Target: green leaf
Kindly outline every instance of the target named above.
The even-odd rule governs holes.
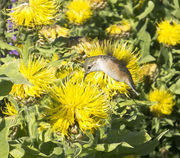
[[[179,2],[180,4],[179,0],[173,0],[175,7],[175,8],[179,8],[180,6]]]
[[[23,45],[22,56],[24,63],[27,63],[28,57],[29,57],[30,49],[32,46],[32,44],[31,39],[32,41],[31,36],[27,36],[27,38],[24,43]]]
[[[143,40],[144,39],[143,35],[144,37],[144,32],[146,32],[147,26],[149,19],[147,18],[145,22],[141,28],[139,28],[141,29],[136,31],[138,31],[137,36],[139,40]]]
[[[172,49],[172,53],[175,53],[180,54],[180,50]]]
[[[19,151],[17,154],[13,152],[11,153],[14,154],[16,155],[14,156],[22,155],[23,158],[47,158],[47,156],[39,151],[37,149],[30,145],[29,146],[27,145],[16,144],[14,145],[13,143],[13,147],[15,147],[15,149]],[[20,157],[16,157],[14,158],[18,158]]]
[[[133,146],[142,144],[150,140],[151,138],[144,130],[136,132],[137,131],[131,132],[132,131],[127,131],[119,130],[119,131],[115,128],[119,128],[118,127],[114,127],[115,129],[110,131],[109,132],[107,138],[108,141],[111,142],[126,142],[131,145]]]
[[[100,151],[110,152],[116,149],[116,148],[121,146],[122,147],[129,148],[133,148],[131,145],[125,142],[120,142],[122,143],[118,143],[106,144],[97,144],[97,147],[96,145],[95,150]]]
[[[140,43],[142,53],[143,57],[144,57],[150,54],[150,49],[151,37],[149,33],[145,31],[144,31],[143,35],[142,35],[140,40],[142,40]]]
[[[124,6],[125,10],[124,8],[124,14],[125,14],[129,17],[133,15],[133,11],[132,4],[131,2],[127,2],[126,6],[125,4]]]
[[[144,18],[150,13],[151,13],[154,8],[154,3],[151,1],[149,1],[147,6],[144,12],[138,16],[136,17],[140,20]]]
[[[31,107],[31,108],[24,107],[25,114],[26,114],[24,119],[28,122],[28,126],[29,136],[32,140],[37,139],[38,135],[37,122],[36,118],[37,120],[36,114],[37,116],[35,107]]]
[[[0,80],[0,96],[5,96],[9,94],[12,88],[13,84],[11,81],[5,80]]]
[[[152,119],[152,129],[154,129],[156,133],[159,131],[160,123],[159,119],[155,117]]]
[[[9,150],[8,137],[9,129],[12,119],[8,117],[5,119],[0,119],[0,158],[7,158],[9,154]]]
[[[148,135],[149,134],[144,131],[139,131],[141,132],[128,132],[128,134],[126,134],[123,140],[126,142],[127,142],[132,145],[135,146],[142,144],[150,140],[152,138]]]
[[[41,55],[49,57],[55,52],[56,52],[57,48],[55,47],[45,48],[37,47],[35,48],[39,51]]]
[[[180,17],[180,8],[179,8],[177,9],[176,9],[175,13],[174,11],[174,16],[179,19]]]
[[[165,122],[169,125],[173,127],[174,125],[174,124],[173,120],[169,119],[164,119]]]
[[[142,64],[152,62],[156,60],[156,58],[152,57],[154,56],[148,55],[146,56],[141,58],[140,63]]]
[[[154,139],[150,141],[135,148],[135,149],[139,155],[144,156],[142,155],[146,155],[152,152],[152,150],[153,152],[155,148],[159,143],[159,141],[163,135],[167,133],[168,130],[161,133],[161,134]]]
[[[180,79],[178,79],[177,82],[170,87],[170,91],[176,94],[180,94]]]
[[[50,155],[54,148],[54,147],[58,146],[56,144],[50,141],[48,142],[42,143],[40,146],[40,151],[43,153],[47,155]]]
[[[18,60],[15,60],[15,61],[5,64],[0,67],[0,76],[1,74],[0,79],[2,79],[9,80],[16,84],[27,84],[32,85],[19,71],[18,64]]]
[[[158,64],[161,65],[165,64],[166,66],[166,68],[169,64],[169,55],[167,55],[171,52],[169,52],[167,47],[163,46],[162,46],[160,50],[160,54],[158,58]]]
[[[140,156],[146,155],[153,151],[154,151],[155,148],[159,143],[160,138],[168,131],[164,131],[166,132],[163,132],[158,136],[154,139],[147,142],[143,143],[139,145],[130,145],[129,143],[125,142],[117,143],[107,144],[103,144],[97,145],[95,149],[99,151],[110,152],[109,154],[107,152],[107,155],[130,155],[130,154],[137,155],[142,155]],[[138,143],[139,142],[134,142],[134,144]],[[149,140],[149,136],[148,134],[148,138]]]
[[[54,148],[52,153],[56,155],[60,155],[64,152],[63,151],[62,147],[56,147]]]

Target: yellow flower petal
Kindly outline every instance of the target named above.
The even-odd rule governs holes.
[[[2,113],[9,116],[13,116],[18,114],[18,112],[15,107],[13,103],[9,102],[5,102],[6,108],[5,106],[5,110],[2,110]]]

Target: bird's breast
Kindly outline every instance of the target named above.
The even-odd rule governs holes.
[[[100,61],[99,65],[100,69],[100,71],[102,71],[109,76],[114,79],[118,81],[122,80],[121,79],[121,72],[119,68],[118,64],[115,63],[111,60],[103,60],[105,61]]]

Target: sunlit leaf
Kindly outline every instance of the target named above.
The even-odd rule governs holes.
[[[10,118],[6,118],[4,119],[0,119],[0,141],[1,139],[0,143],[0,147],[1,145],[0,150],[0,157],[3,158],[7,158],[9,154],[9,147],[8,140],[9,128],[11,124],[12,119]]]
[[[178,94],[180,94],[180,79],[178,79],[176,83],[171,86],[170,89],[173,93]]]
[[[26,78],[19,72],[18,64],[18,60],[14,60],[16,61],[10,62],[1,66],[0,69],[0,79],[6,79],[11,81],[16,84],[21,84],[25,83],[26,84],[30,84],[30,82],[28,82]]]
[[[154,3],[152,1],[148,1],[148,4],[144,12],[138,16],[139,21],[140,20],[144,18],[150,13],[151,13],[154,8]]]

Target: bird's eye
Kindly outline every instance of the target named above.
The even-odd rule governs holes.
[[[92,66],[90,64],[87,68],[88,70],[91,69]]]

